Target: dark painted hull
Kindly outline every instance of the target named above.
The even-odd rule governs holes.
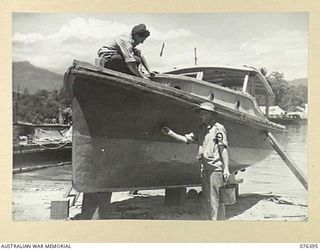
[[[144,189],[200,185],[200,171],[196,158],[197,146],[181,144],[162,134],[159,130],[166,125],[180,133],[187,133],[197,128],[198,122],[197,114],[193,111],[195,106],[205,100],[201,98],[191,97],[173,88],[167,88],[157,83],[122,74],[114,76],[112,71],[108,74],[101,75],[90,70],[78,69],[74,67],[67,72],[65,80],[67,85],[73,92],[73,184],[78,191],[85,192],[114,191],[137,189]],[[231,171],[236,171],[249,166],[265,158],[272,149],[265,137],[265,131],[273,129],[265,122],[260,123],[257,119],[250,121],[240,115],[236,117],[223,114],[223,107],[220,107],[219,122],[225,125],[228,134],[230,163]]]

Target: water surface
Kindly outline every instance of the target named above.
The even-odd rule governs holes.
[[[297,198],[306,205],[307,203],[307,192],[302,185],[294,175],[276,152],[274,152],[263,161],[256,164],[247,169],[244,173],[240,172],[237,176],[244,179],[244,183],[240,187],[240,193],[255,193],[253,192],[262,193],[272,193],[293,198]],[[307,125],[291,125],[287,127],[287,131],[279,139],[279,141],[287,153],[300,169],[307,177]]]

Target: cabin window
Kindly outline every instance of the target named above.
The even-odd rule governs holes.
[[[197,78],[197,73],[195,72],[191,73],[187,73],[181,74],[179,75],[186,76],[193,78]]]
[[[214,70],[205,70],[204,73],[203,80],[209,82],[213,84],[219,85],[223,87],[226,87],[233,90],[239,91],[243,91],[244,80],[247,72],[242,72],[230,70],[216,69],[212,69]]]
[[[247,91],[251,96],[255,96],[256,95],[256,91],[254,90],[256,90],[256,86],[254,77],[249,77],[247,89]]]
[[[203,80],[204,73],[201,71],[202,72],[198,72],[197,75],[197,79],[199,80]]]
[[[240,108],[240,100],[237,100],[235,104],[235,108],[238,109]]]
[[[224,87],[250,95],[255,98],[259,106],[266,106],[267,100],[266,96],[270,95],[267,90],[265,84],[266,84],[260,76],[256,72],[249,69],[248,71],[231,69],[223,68],[190,68],[191,72],[185,72],[188,70],[177,70],[170,73],[189,77],[201,80],[217,85]],[[216,97],[212,96],[209,92],[208,97],[211,101]],[[240,106],[240,104],[236,105],[234,106]],[[185,88],[184,84],[182,88]]]
[[[202,71],[198,72],[192,72],[180,74],[181,75],[186,76],[200,80],[204,79],[203,78],[203,74],[204,75]]]
[[[258,105],[261,106],[267,106],[269,102],[267,99],[268,95],[269,95],[267,92],[265,87],[261,81],[257,76],[250,76],[248,84],[248,92],[251,96],[255,97]],[[273,102],[272,98],[270,101]]]

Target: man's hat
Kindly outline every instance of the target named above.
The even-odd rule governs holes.
[[[205,103],[201,103],[197,108],[196,106],[195,110],[204,110],[212,112],[216,111],[215,110],[215,105],[213,103],[207,102],[203,102]]]
[[[134,34],[138,34],[138,35],[147,37],[151,34],[150,33],[146,28],[146,25],[144,24],[141,24],[134,26],[132,29],[131,33]]]

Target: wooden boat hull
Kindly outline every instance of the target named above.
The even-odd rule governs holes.
[[[200,98],[195,98],[189,101],[184,99],[186,95],[178,95],[181,91],[171,88],[172,93],[156,91],[149,86],[158,87],[156,83],[130,76],[121,80],[117,77],[110,75],[102,76],[94,73],[72,70],[66,73],[66,82],[73,90],[73,150],[72,154],[73,164],[72,178],[74,186],[78,191],[85,192],[119,191],[135,189],[151,189],[184,186],[194,186],[200,184],[200,172],[199,165],[196,159],[197,145],[186,145],[175,141],[161,133],[160,129],[165,125],[180,133],[187,133],[195,129],[199,123],[194,106],[204,100]],[[219,114],[219,122],[225,125],[227,131],[229,144],[230,166],[232,172],[245,168],[265,158],[272,150],[266,138],[265,133],[267,126],[254,125],[245,120],[238,120]],[[143,86],[135,84],[136,80],[142,82]]]

